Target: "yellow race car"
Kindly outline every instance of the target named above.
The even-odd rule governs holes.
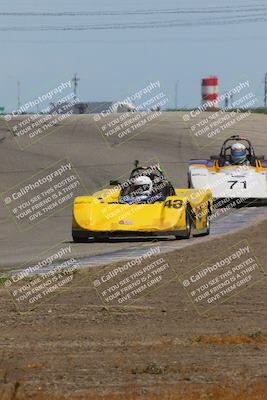
[[[90,196],[75,197],[73,211],[72,235],[74,242],[86,242],[91,239],[115,237],[152,236],[175,236],[175,238],[189,238],[192,232],[193,236],[208,235],[210,230],[209,219],[213,206],[213,199],[211,190],[193,189],[175,189],[165,176],[159,164],[150,166],[134,168],[127,180],[123,182],[114,181],[110,183],[113,187],[99,191]]]

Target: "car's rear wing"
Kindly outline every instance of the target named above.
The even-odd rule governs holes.
[[[197,165],[201,164],[204,165],[209,168],[209,167],[213,167],[214,163],[215,162],[211,159],[190,159],[189,162],[189,166],[192,165]]]

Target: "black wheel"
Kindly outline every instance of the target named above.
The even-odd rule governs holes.
[[[193,234],[194,238],[195,237],[205,236],[210,234],[210,216],[211,214],[210,210],[210,206],[209,209],[208,213],[206,217],[206,220],[205,227],[198,233]]]
[[[176,239],[183,239],[181,238],[189,239],[191,235],[192,225],[192,218],[189,207],[187,207],[186,214],[186,228],[182,235],[178,236],[175,236]]]
[[[188,187],[189,189],[192,188],[191,179],[189,173],[188,175]]]
[[[74,242],[77,243],[87,243],[88,241],[88,237],[82,236],[75,232],[72,232],[72,237]]]
[[[205,236],[210,234],[210,223],[209,216],[207,216],[206,221],[205,228],[199,233],[192,235],[195,237]]]

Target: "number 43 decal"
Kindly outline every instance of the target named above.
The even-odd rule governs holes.
[[[234,189],[234,186],[238,183],[243,184],[243,189],[247,189],[247,181],[240,181],[242,182],[234,180],[232,181],[228,181],[228,183],[231,183],[230,188],[230,189]]]
[[[173,208],[177,208],[177,209],[182,207],[183,203],[181,200],[176,199],[174,200],[168,200],[164,202],[164,207]]]

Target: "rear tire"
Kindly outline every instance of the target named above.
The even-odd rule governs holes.
[[[88,243],[88,237],[84,237],[79,235],[79,234],[72,232],[72,234],[73,242],[78,243]]]

